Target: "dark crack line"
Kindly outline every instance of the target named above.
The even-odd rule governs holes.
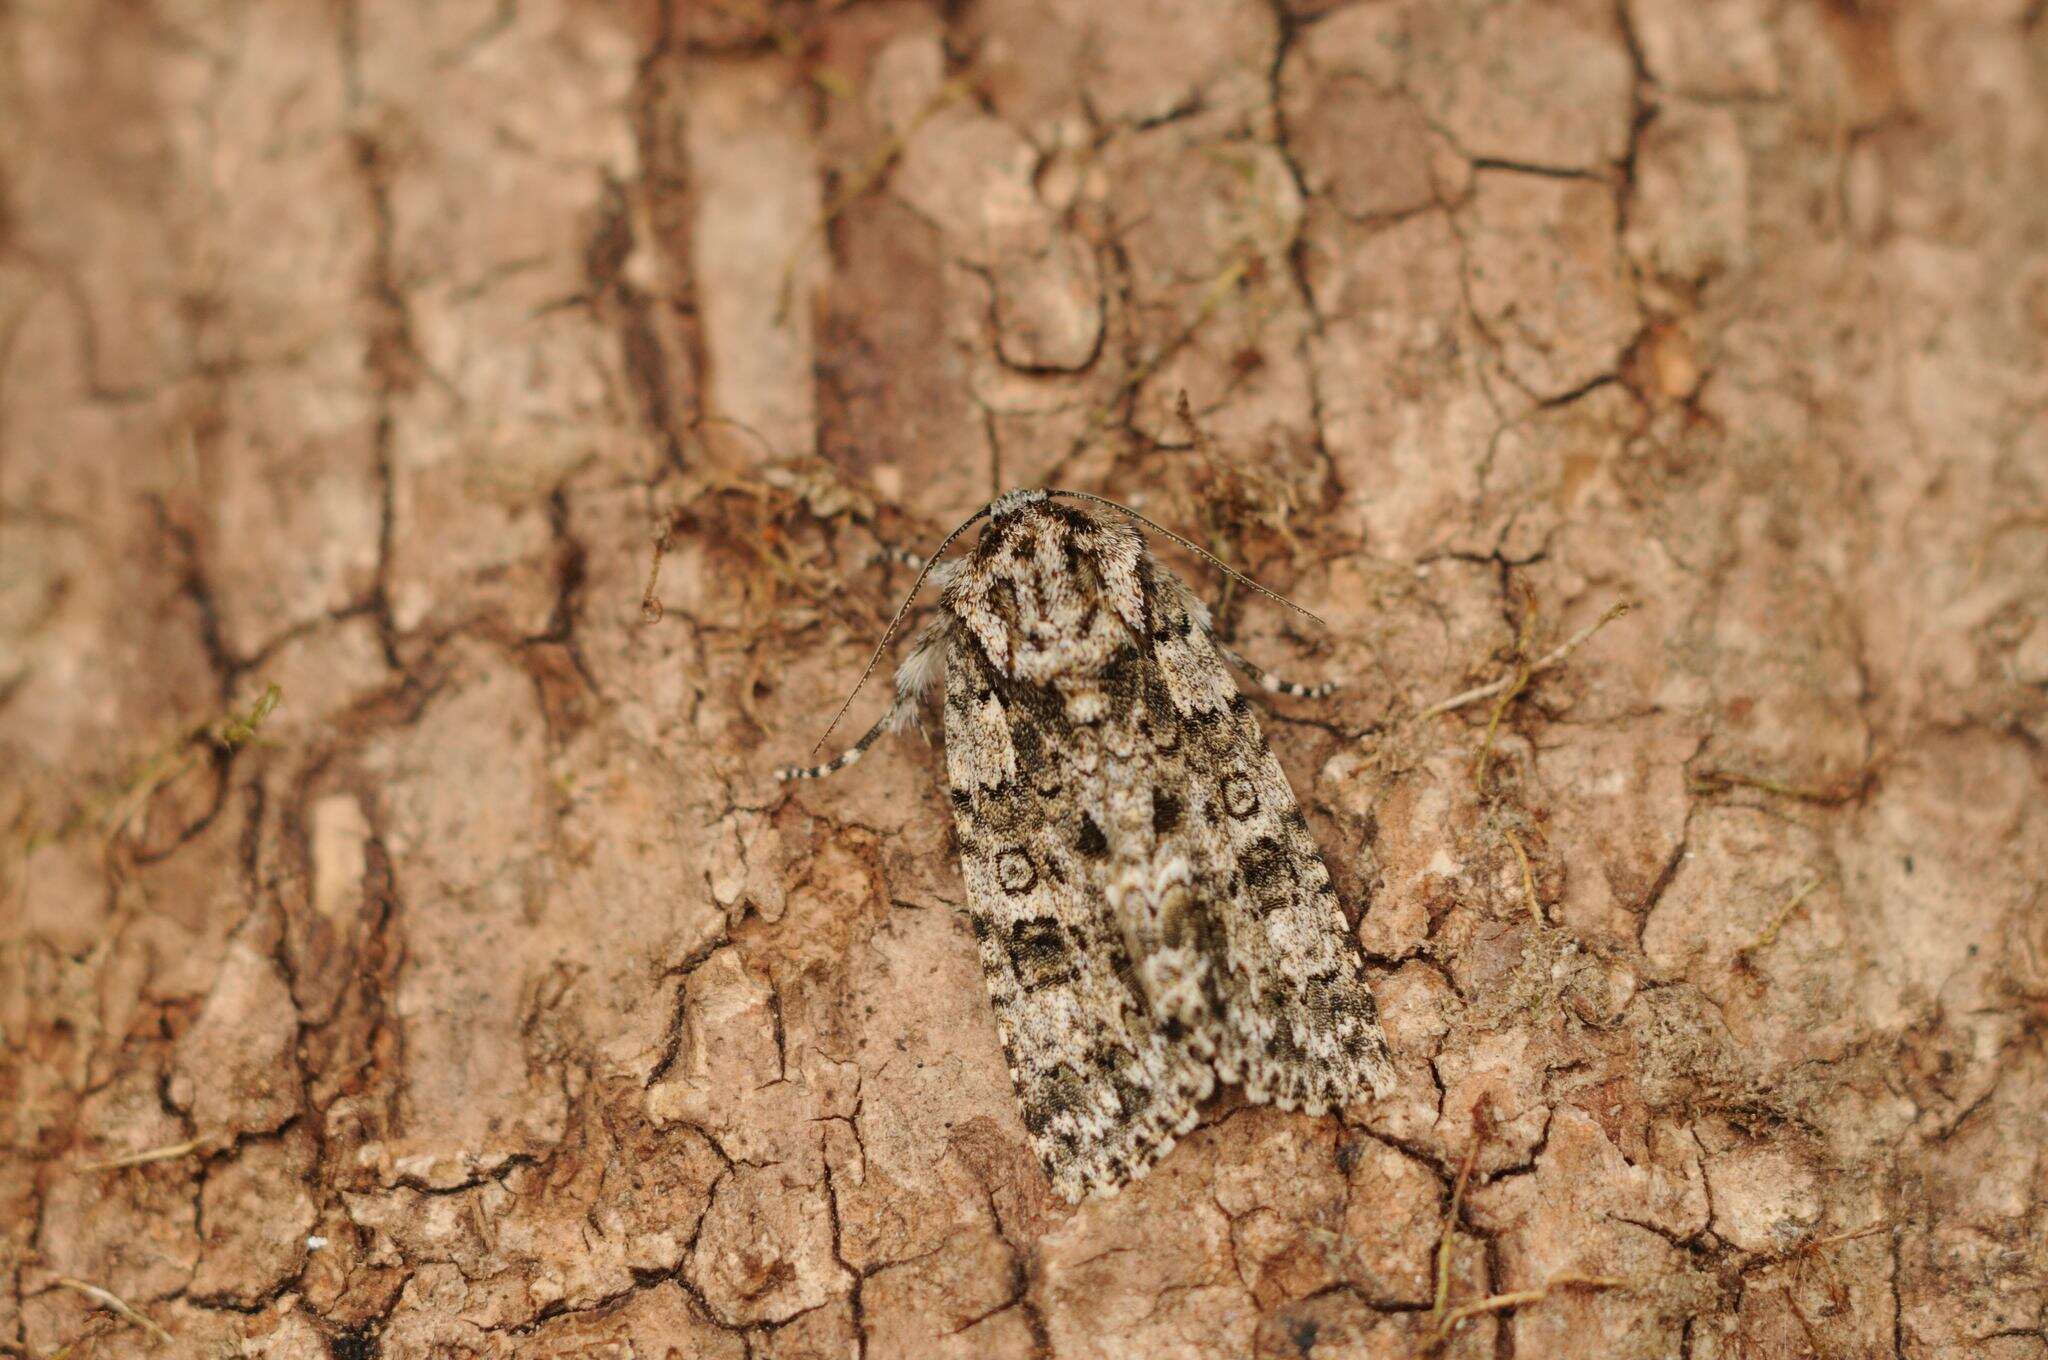
[[[852,1283],[847,1295],[854,1334],[856,1360],[866,1360],[868,1340],[863,1297],[866,1274],[855,1268],[847,1258],[844,1251],[843,1222],[836,1183],[829,1161],[824,1160],[823,1133],[821,1129],[819,1147],[831,1234],[833,1260],[849,1275]]]

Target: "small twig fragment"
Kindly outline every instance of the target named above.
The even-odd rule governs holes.
[[[664,520],[654,537],[652,558],[641,604],[641,617],[643,624],[651,625],[659,622],[664,616],[665,608],[658,596],[658,584],[663,561],[673,541],[677,516],[671,512]]]
[[[102,1287],[67,1277],[59,1277],[53,1282],[57,1285],[81,1293],[133,1325],[147,1332],[160,1343],[170,1343],[173,1339],[167,1331],[117,1296]]]
[[[1855,783],[1813,788],[1789,784],[1764,776],[1721,770],[1705,770],[1689,777],[1689,792],[1711,796],[1735,787],[1748,788],[1779,796],[1822,805],[1836,805],[1853,801],[1872,778],[1867,770]]]
[[[214,741],[224,749],[231,752],[255,738],[264,722],[281,702],[282,694],[281,686],[271,681],[247,711],[231,712],[206,729]]]
[[[1535,888],[1530,861],[1518,835],[1510,828],[1503,828],[1503,832],[1518,861],[1526,899],[1532,918],[1540,925],[1545,923],[1546,918]]]
[[[185,730],[169,743],[139,761],[112,786],[89,797],[51,832],[32,834],[26,847],[32,851],[44,845],[63,841],[93,825],[110,834],[118,834],[157,791],[197,767],[208,756],[204,743],[210,741],[228,755],[254,740],[283,697],[281,687],[273,682],[244,710],[230,710],[210,720]]]
[[[1537,608],[1532,592],[1524,588],[1525,607],[1515,646],[1516,668],[1511,685],[1502,693],[1493,709],[1474,767],[1474,787],[1484,792],[1494,742],[1501,720],[1508,708],[1527,687],[1531,676],[1530,655],[1533,645]]]
[[[1540,1287],[1495,1295],[1450,1309],[1429,1339],[1428,1346],[1432,1349],[1442,1346],[1458,1326],[1473,1317],[1508,1310],[1543,1301],[1554,1290],[1573,1287],[1600,1290],[1626,1287],[1626,1281],[1614,1277],[1567,1275],[1556,1276]]]
[[[1813,1239],[1800,1245],[1796,1250],[1798,1254],[1811,1254],[1832,1246],[1875,1235],[1889,1230],[1894,1226],[1891,1220],[1881,1219],[1858,1228]]]
[[[177,1143],[144,1150],[101,1161],[82,1164],[78,1170],[92,1172],[122,1169],[144,1164],[178,1159],[200,1150],[210,1144],[211,1138],[203,1136]]]
[[[1524,686],[1535,676],[1559,665],[1608,623],[1632,611],[1635,607],[1634,602],[1622,601],[1611,607],[1598,618],[1526,667],[1526,674],[1520,667],[1492,682],[1460,693],[1430,706],[1417,714],[1417,720],[1425,720],[1498,695],[1507,690]]]
[[[1444,1220],[1436,1254],[1436,1276],[1431,1318],[1441,1328],[1448,1306],[1454,1234],[1464,1198],[1479,1152],[1491,1127],[1486,1097],[1482,1096],[1472,1110],[1472,1140],[1460,1165]]]
[[[1828,881],[1828,875],[1816,875],[1799,889],[1775,914],[1772,920],[1758,936],[1738,951],[1738,958],[1746,963],[1774,943],[1795,910],[1818,888]]]

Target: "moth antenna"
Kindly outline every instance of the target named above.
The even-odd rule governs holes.
[[[1243,574],[1198,544],[1119,502],[1088,492],[1067,490],[1053,490],[1046,494],[1090,501],[1116,509],[1187,548],[1238,582],[1279,603],[1326,628],[1328,624],[1313,612]]]
[[[906,615],[924,581],[953,542],[969,527],[989,514],[989,507],[985,505],[947,535],[926,560],[854,687],[828,726],[814,745],[811,754],[815,755],[843,717],[880,660],[896,630]]]

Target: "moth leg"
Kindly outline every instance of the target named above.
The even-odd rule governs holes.
[[[810,767],[781,767],[776,770],[775,777],[781,782],[821,778],[856,763],[869,747],[894,725],[902,721],[898,710],[905,707],[900,698],[868,732],[850,747],[828,762]]]
[[[1333,680],[1314,685],[1306,685],[1290,681],[1263,669],[1239,653],[1216,640],[1214,644],[1226,659],[1242,670],[1266,691],[1295,697],[1318,698],[1325,697],[1341,687],[1341,682]]]
[[[923,691],[905,693],[899,686],[898,695],[886,712],[858,741],[830,761],[812,767],[781,767],[775,773],[779,782],[821,778],[857,763],[866,750],[884,734],[899,730],[911,722],[916,708],[923,698]]]
[[[820,778],[854,764],[883,734],[900,730],[915,720],[916,711],[943,670],[954,615],[943,613],[924,628],[895,676],[896,695],[888,710],[864,736],[837,757],[823,764],[809,767],[782,767],[775,772],[779,782]]]

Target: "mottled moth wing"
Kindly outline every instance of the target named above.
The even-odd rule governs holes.
[[[1070,1198],[1142,1175],[1190,1125],[1216,1079],[1242,1083],[1249,1099],[1317,1112],[1388,1090],[1393,1074],[1334,888],[1285,776],[1209,638],[1199,605],[1172,574],[1146,555],[1137,564],[1149,626],[1136,634],[1107,606],[1085,617],[1089,636],[1066,639],[1104,657],[1101,667],[1040,682],[1005,675],[964,630],[947,654],[946,750],[972,923],[1025,1122],[1057,1188]]]
[[[943,667],[946,757],[971,921],[1025,1124],[1056,1189],[1070,1199],[1118,1188],[1168,1152],[1219,1079],[1241,1084],[1250,1099],[1316,1113],[1390,1089],[1392,1066],[1333,885],[1286,779],[1209,633],[1207,610],[1147,549],[1133,525],[1060,500],[1083,494],[1010,491],[985,509],[991,522],[969,559],[933,569],[944,607],[897,672],[897,701],[869,733],[834,761],[782,775],[814,779],[850,765],[880,734],[906,723]]]
[[[973,641],[960,637],[947,653],[945,707],[946,755],[967,893],[967,912],[978,943],[987,989],[1027,1129],[1057,1192],[1073,1201],[1092,1191],[1110,1192],[1147,1170],[1195,1121],[1198,1103],[1214,1089],[1214,1071],[1187,1043],[1169,1036],[1146,1008],[1135,984],[1130,952],[1111,915],[1104,892],[1104,822],[1112,796],[1103,779],[1102,749],[1055,717],[1061,702],[1049,688],[995,674]]]
[[[1150,826],[1132,826],[1134,852],[1109,891],[1122,929],[1142,963],[1139,976],[1154,1012],[1181,1016],[1222,1081],[1242,1084],[1249,1099],[1315,1112],[1387,1093],[1393,1086],[1392,1064],[1334,886],[1287,779],[1207,632],[1206,611],[1177,578],[1147,554],[1141,569],[1153,618],[1149,648],[1132,656],[1110,711],[1129,715],[1129,743],[1150,743]]]

